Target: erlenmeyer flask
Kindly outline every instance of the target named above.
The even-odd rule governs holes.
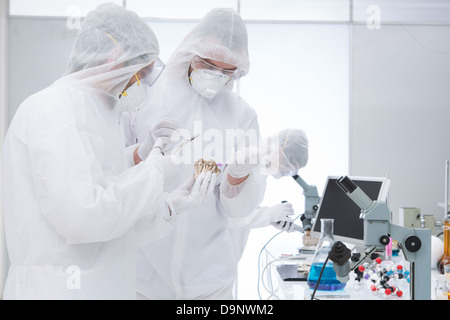
[[[331,260],[328,260],[319,282],[319,276],[329,253],[335,241],[333,235],[334,219],[321,219],[321,234],[313,259],[307,280],[308,285],[311,289],[315,288],[318,281],[319,283],[317,290],[334,291],[343,289],[346,285],[345,283],[341,283],[336,277]]]

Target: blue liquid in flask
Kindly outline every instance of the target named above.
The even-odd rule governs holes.
[[[321,277],[319,285],[317,290],[330,291],[335,291],[344,289],[347,283],[342,283],[338,280],[337,280],[335,271],[334,271],[332,263],[327,263]],[[313,263],[310,270],[307,280],[308,285],[310,289],[314,289],[318,281],[321,270],[323,266],[323,263]]]

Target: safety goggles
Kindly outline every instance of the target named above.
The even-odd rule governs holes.
[[[165,67],[165,65],[158,57],[152,64],[136,73],[134,76],[135,77],[137,81],[136,82],[138,86],[140,86],[141,82],[149,87],[151,87],[157,80]],[[122,96],[126,96],[128,95],[126,91],[127,90],[123,90],[121,94]]]
[[[241,77],[240,76],[239,68],[233,69],[223,69],[215,66],[204,59],[198,56],[194,56],[192,60],[191,61],[191,67],[195,69],[203,69],[207,73],[209,69],[211,72],[211,76],[213,76],[218,77],[216,76],[222,77],[227,79],[227,82],[231,80],[237,80]]]
[[[157,80],[161,74],[165,67],[165,65],[158,57],[151,65],[144,69],[140,72],[141,78],[140,80],[149,87],[151,87]]]

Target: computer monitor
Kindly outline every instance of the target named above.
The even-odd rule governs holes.
[[[334,219],[334,237],[336,241],[340,241],[357,245],[362,245],[364,242],[364,220],[360,218],[361,210],[335,182],[341,177],[333,176],[329,176],[327,180],[316,216],[311,231],[311,236],[320,237],[321,231],[321,225],[320,220],[325,218]],[[373,200],[382,201],[386,201],[390,180],[386,178],[362,177],[355,177],[349,176],[349,178]]]

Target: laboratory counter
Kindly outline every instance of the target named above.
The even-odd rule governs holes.
[[[261,299],[304,300],[310,300],[314,290],[313,282],[309,287],[307,279],[307,274],[313,261],[315,247],[304,247],[302,243],[279,241],[275,241],[266,246],[260,257],[260,293]],[[352,270],[349,275],[349,280],[341,290],[338,286],[328,286],[334,290],[317,290],[314,295],[314,299],[385,300],[410,300],[409,269],[410,265],[403,257],[400,250],[398,256],[394,256],[389,259],[384,259],[383,253],[380,253],[380,259],[369,264],[365,264],[367,271],[362,267],[359,272],[359,276]],[[442,277],[436,269],[431,269],[431,300],[442,299],[441,295],[436,299],[436,281]],[[326,272],[324,270],[320,283],[326,282]],[[381,269],[385,273],[380,273]],[[383,287],[383,283],[388,283]],[[360,278],[359,282],[356,278]]]

